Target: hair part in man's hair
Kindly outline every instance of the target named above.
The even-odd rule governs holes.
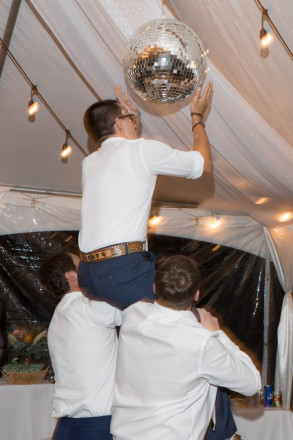
[[[121,108],[116,100],[109,99],[94,103],[87,109],[84,115],[84,126],[89,136],[93,138],[96,141],[100,139],[110,135],[115,134],[115,129],[113,125],[117,117],[121,116]]]
[[[165,305],[178,310],[186,310],[191,306],[194,300],[194,297],[199,288],[200,282],[200,273],[196,261],[188,257],[181,255],[176,255],[174,256],[170,256],[163,260],[158,266],[155,278],[156,298],[163,301]]]
[[[68,253],[61,252],[47,256],[41,266],[39,272],[40,279],[43,285],[56,296],[59,297],[64,295],[70,290],[70,286],[68,281],[65,276],[66,273],[70,271],[76,271],[76,267],[71,257]]]

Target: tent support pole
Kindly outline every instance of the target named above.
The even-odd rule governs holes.
[[[268,351],[269,329],[270,295],[270,259],[268,249],[266,253],[265,266],[265,273],[264,296],[264,336],[263,351],[262,374],[262,384],[263,386],[267,384],[268,360]]]

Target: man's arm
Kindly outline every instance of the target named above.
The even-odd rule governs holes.
[[[201,95],[201,88],[198,88],[196,92],[193,100],[190,106],[190,108],[192,119],[192,128],[194,137],[193,146],[193,150],[200,152],[204,159],[204,172],[210,172],[212,163],[210,147],[209,140],[205,131],[205,128],[202,122],[202,117],[207,108],[209,104],[211,99],[212,89],[212,84],[213,83],[209,82]]]
[[[217,337],[212,337],[207,341],[202,358],[201,367],[201,374],[212,384],[218,386],[222,386],[245,395],[252,395],[259,391],[261,387],[260,373],[254,365],[249,356],[239,349],[239,347],[232,342],[225,333],[219,330],[218,320],[205,310],[198,308],[201,319],[201,324],[209,330],[216,331]]]
[[[202,121],[202,117],[210,102],[212,91],[212,84],[213,83],[209,82],[201,95],[201,88],[198,88],[190,106],[190,110],[192,114],[192,129],[194,137],[193,150],[200,153],[204,161],[203,172],[207,172],[211,170],[211,154],[209,141]],[[172,158],[161,157],[167,152],[160,152],[156,146],[154,154],[150,151],[150,147],[148,146],[149,151],[144,154],[144,159],[149,170],[155,174],[171,175],[192,178],[199,178],[202,172],[202,167],[201,170],[200,175],[193,175],[190,158],[190,155],[187,160],[189,164],[185,174],[185,170],[180,170],[180,166],[182,158],[178,160],[175,153]],[[115,86],[115,91],[117,99],[127,112],[134,114],[136,117],[136,122],[138,125],[140,118],[140,114],[139,110],[132,102],[129,97],[127,90],[123,93],[122,88],[118,85]]]

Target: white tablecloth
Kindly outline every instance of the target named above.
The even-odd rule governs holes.
[[[293,413],[289,410],[274,408],[238,408],[232,407],[234,417],[237,428],[242,440],[293,440]]]
[[[2,377],[0,380],[0,440],[50,440],[55,427],[55,420],[51,418],[52,401],[54,385],[44,381],[40,384],[32,385],[10,385]],[[273,408],[241,408],[232,406],[233,413],[238,430],[242,440],[293,440],[293,411]]]
[[[0,380],[0,440],[43,440],[51,439],[55,425],[55,420],[51,418],[52,404],[54,385],[44,381],[40,384],[32,385],[14,385],[7,383],[2,377]]]

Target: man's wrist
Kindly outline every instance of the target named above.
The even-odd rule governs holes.
[[[193,132],[194,128],[200,125],[202,125],[205,129],[205,125],[202,121],[199,121],[195,122],[192,126],[192,130]]]

